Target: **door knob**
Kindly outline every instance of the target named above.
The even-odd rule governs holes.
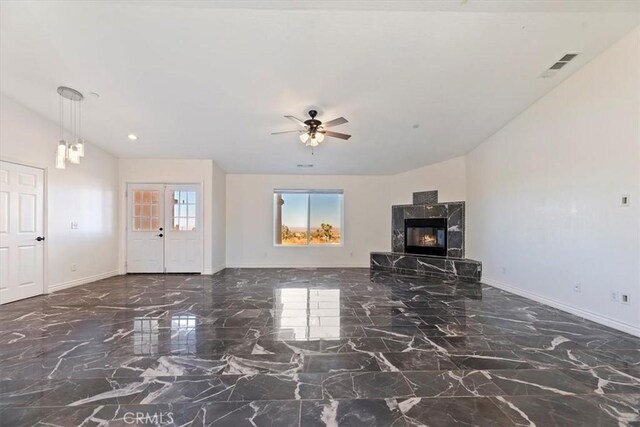
[[[163,234],[161,233],[156,236],[160,237],[163,237]]]
[[[45,237],[43,236],[38,236],[36,239],[36,241],[41,242],[39,241],[44,241],[45,239]]]

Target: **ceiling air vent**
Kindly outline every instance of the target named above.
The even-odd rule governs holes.
[[[564,62],[558,62],[554,64],[550,67],[550,70],[558,70],[565,66],[568,63]]]
[[[559,70],[563,68],[567,63],[575,58],[579,53],[567,53],[555,63],[541,74],[538,78],[551,78],[555,76]]]

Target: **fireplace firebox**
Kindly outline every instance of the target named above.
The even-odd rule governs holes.
[[[409,253],[442,256],[447,256],[447,218],[413,218],[411,219],[405,219],[405,252]]]

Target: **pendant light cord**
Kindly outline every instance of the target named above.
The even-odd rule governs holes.
[[[59,118],[60,136],[60,140],[64,140],[63,125],[63,116],[64,118],[63,111],[63,99],[60,93],[59,95]]]

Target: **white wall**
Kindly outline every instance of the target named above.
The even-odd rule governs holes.
[[[50,291],[89,282],[117,274],[118,266],[118,218],[117,214],[118,166],[116,158],[90,143],[86,146],[86,155],[80,165],[68,165],[66,170],[55,170],[54,158],[59,136],[58,125],[29,110],[4,94],[0,94],[0,160],[11,160],[46,169],[47,192],[46,197],[48,213],[46,227],[46,290]],[[78,221],[78,229],[71,230],[71,221]],[[71,263],[77,264],[77,271],[71,271]]]
[[[467,156],[467,236],[468,256],[482,261],[487,282],[621,329],[640,335],[640,29],[636,29],[532,106]],[[631,294],[631,303],[627,305],[609,301],[611,291]],[[631,194],[631,207],[620,207],[620,194]],[[582,290],[574,293],[574,285],[579,282]]]
[[[203,202],[203,274],[211,274],[213,258],[213,226],[214,162],[210,160],[163,159],[119,159],[120,175],[120,222],[122,226],[120,232],[120,270],[125,273],[126,249],[126,232],[125,228],[127,207],[125,198],[127,184],[132,183],[195,183],[202,184]],[[216,177],[224,177],[222,171],[218,167]],[[221,255],[216,253],[218,263]],[[220,233],[218,228],[216,233]]]
[[[213,165],[212,200],[212,272],[214,273],[225,268],[226,264],[226,175],[223,170],[214,163]]]
[[[390,246],[390,206],[387,205],[388,183],[386,177],[372,176],[321,176],[279,175],[236,175],[228,174],[227,179],[227,258],[226,262],[228,267],[255,267],[262,266],[271,267],[286,266],[309,267],[329,267],[368,266],[370,250],[384,250]],[[308,189],[344,189],[344,247],[273,247],[273,192],[274,188]]]
[[[413,192],[433,190],[438,190],[439,201],[444,202],[465,201],[466,197],[466,166],[464,157],[458,157],[453,159],[401,173],[390,177],[393,189],[389,203],[390,205],[405,204],[410,204],[412,201],[412,196]]]
[[[465,182],[463,157],[395,176],[333,176],[311,175],[227,175],[227,242],[226,251],[227,267],[369,267],[369,252],[374,251],[389,251],[391,246],[391,204],[411,204],[413,191],[439,189],[442,201],[464,200]],[[344,247],[273,247],[273,192],[275,188],[288,189],[344,189]]]

